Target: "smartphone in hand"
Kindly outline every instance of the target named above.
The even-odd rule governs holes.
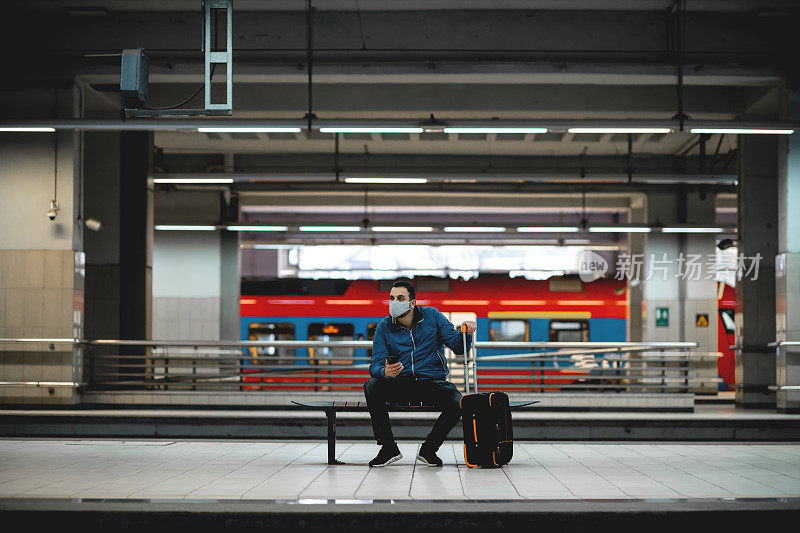
[[[387,365],[391,365],[397,363],[399,359],[400,358],[396,355],[389,355],[386,361]]]

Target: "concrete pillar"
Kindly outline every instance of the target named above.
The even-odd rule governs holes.
[[[629,292],[628,296],[629,310],[627,323],[628,327],[627,339],[631,342],[639,342],[643,340],[644,317],[644,285],[641,279],[631,279],[628,288]],[[642,233],[630,233],[628,241],[628,253],[634,257],[643,257],[646,250],[647,236]],[[647,224],[647,215],[646,198],[641,197],[632,202],[630,213],[630,223],[635,224]]]
[[[119,339],[121,314],[120,301],[120,227],[121,223],[120,208],[120,132],[84,132],[84,212],[86,216],[98,219],[103,223],[100,231],[87,231],[85,237],[86,267],[86,336],[90,339]]]
[[[643,341],[698,341],[698,347],[694,352],[697,356],[717,352],[717,308],[716,285],[709,265],[714,263],[716,241],[713,234],[678,234],[654,232],[647,234],[643,269],[645,318],[643,328]],[[678,189],[674,192],[648,194],[648,223],[666,226],[676,224],[713,225],[715,196]],[[710,359],[692,361],[693,374],[697,377],[690,383],[690,390],[697,393],[714,393],[718,390],[716,359]],[[704,315],[706,320],[697,321],[699,315]]]
[[[775,259],[776,319],[776,341],[800,342],[800,133],[795,133],[781,140],[781,157],[779,167],[778,200],[778,253]],[[800,390],[788,388],[800,386],[800,346],[782,346],[778,349],[776,363],[776,402],[778,412],[795,413],[800,412]],[[789,94],[789,118],[796,119],[800,116],[800,94]]]
[[[239,338],[240,257],[238,232],[220,230],[216,231],[156,231],[154,236],[153,287],[153,338],[160,340],[233,340]],[[203,224],[213,225],[231,223],[238,219],[238,201],[218,191],[191,191],[168,189],[158,191],[155,196],[155,223],[160,225]]]
[[[84,137],[84,208],[86,216],[99,219],[103,225],[99,232],[86,231],[86,270],[87,338],[94,339],[144,340],[150,338],[151,310],[152,236],[152,191],[147,187],[152,160],[153,135],[149,132],[85,132]],[[138,358],[128,361],[139,364],[143,349],[127,347],[110,349],[92,347],[92,353],[98,357],[110,353],[129,354]],[[112,367],[105,366],[102,370],[92,365],[90,376],[93,384],[116,381],[116,376],[103,376],[101,372],[113,372]],[[138,374],[140,370],[118,367],[119,373],[133,372]]]
[[[239,232],[222,231],[220,237],[220,339],[225,340],[235,340],[240,338],[239,326],[240,318],[239,305],[240,291]]]
[[[84,258],[80,212],[80,172],[81,134],[66,130],[53,133],[0,133],[0,338],[83,338],[83,289]],[[0,403],[49,403],[74,404],[80,400],[74,385],[83,381],[81,349],[69,344],[47,345],[0,344]],[[56,117],[73,117],[76,108],[75,91],[69,89],[28,91],[23,94],[3,93],[0,108],[26,114],[31,108],[51,110]],[[52,222],[44,215],[55,195],[60,208],[56,217]],[[47,382],[52,384],[39,387],[12,385],[21,382]]]
[[[737,279],[735,316],[736,328],[736,405],[745,408],[775,408],[775,393],[768,388],[775,384],[776,369],[775,352],[766,345],[775,340],[775,259],[778,249],[778,163],[781,143],[786,141],[779,136],[767,135],[741,135],[738,140],[738,179],[739,255],[748,258],[761,256],[757,278],[751,275]]]
[[[120,134],[120,252],[120,306],[123,312],[124,320],[120,320],[120,339],[141,340],[149,339],[151,331],[152,257],[153,221],[152,190],[148,186],[148,180],[151,172],[153,147],[153,132],[133,132],[127,131]]]

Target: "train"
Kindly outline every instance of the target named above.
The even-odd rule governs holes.
[[[586,283],[576,276],[558,276],[543,280],[530,280],[520,277],[483,274],[474,279],[415,278],[418,305],[435,307],[455,324],[467,319],[477,322],[476,341],[626,342],[627,338],[628,290],[627,281],[604,277]],[[243,281],[240,302],[241,340],[372,340],[376,326],[388,313],[388,294],[393,280],[329,280],[278,279],[262,281]],[[320,385],[320,365],[352,361],[366,363],[371,354],[369,349],[258,347],[250,349],[245,365],[244,388],[267,390],[354,390],[370,376],[365,368],[338,370],[331,366],[325,385]],[[518,390],[522,383],[531,385],[531,362],[482,362],[477,373],[481,384],[499,390]],[[733,355],[728,347],[732,345],[733,296],[731,286],[720,292],[719,346],[723,355],[717,363],[723,390],[733,385]],[[550,390],[582,379],[569,371],[569,362],[550,361],[539,372],[564,374],[563,380],[550,378],[541,390]],[[481,349],[481,355],[502,355],[516,352],[512,350]],[[458,368],[460,360],[449,353],[451,369]],[[258,371],[270,366],[270,376]],[[281,368],[292,373],[281,377]],[[303,366],[317,366],[303,373]],[[492,370],[499,365],[505,370]]]

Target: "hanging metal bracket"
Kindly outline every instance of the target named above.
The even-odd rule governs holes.
[[[177,108],[173,109],[125,109],[124,116],[141,118],[171,116],[232,116],[233,102],[233,75],[232,0],[203,0],[202,5],[203,33],[202,48],[204,55],[204,79],[205,105],[204,109]],[[226,76],[226,98],[224,103],[212,103],[212,74],[215,66],[225,66]],[[221,33],[216,26],[217,17],[213,17],[214,10],[224,10],[225,30]],[[219,51],[215,50],[213,45],[219,38],[224,36],[225,48]]]

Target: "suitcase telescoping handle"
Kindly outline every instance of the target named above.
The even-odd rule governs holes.
[[[467,326],[462,324],[461,328],[463,345],[464,365],[464,376],[465,390],[465,394],[470,394],[469,387],[468,361],[466,345],[466,336]]]
[[[470,381],[468,367],[468,360],[471,350],[467,350],[467,326],[462,324],[461,328],[464,351],[464,372],[465,390],[465,394],[470,394]],[[473,392],[477,393],[477,376],[476,361],[473,357],[473,372],[475,373],[473,376]]]

